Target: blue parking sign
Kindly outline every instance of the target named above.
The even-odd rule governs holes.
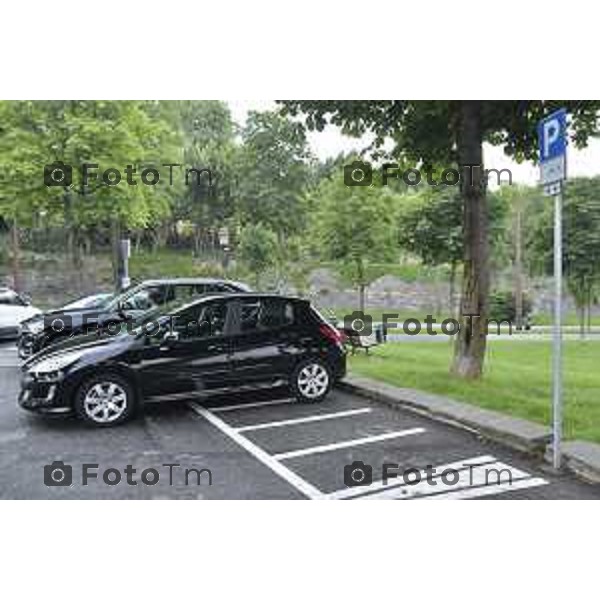
[[[566,109],[560,109],[540,121],[538,125],[538,136],[539,146],[541,182],[544,184],[553,183],[565,179],[566,175],[567,118]]]

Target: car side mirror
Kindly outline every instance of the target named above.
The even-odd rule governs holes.
[[[24,305],[27,306],[31,305],[31,296],[30,298],[29,294],[20,294],[20,297]]]

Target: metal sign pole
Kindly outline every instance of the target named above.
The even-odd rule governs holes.
[[[561,331],[562,311],[562,198],[566,176],[567,120],[566,109],[562,108],[542,119],[538,125],[538,136],[540,156],[540,178],[546,194],[554,197],[554,278],[555,282],[552,370],[552,439],[553,467],[558,470],[561,466],[562,406],[562,335]]]
[[[554,218],[554,273],[555,283],[553,343],[553,464],[554,469],[560,469],[561,465],[562,410],[562,335],[561,331],[562,309],[562,193],[563,185],[561,181],[559,192],[555,195]]]

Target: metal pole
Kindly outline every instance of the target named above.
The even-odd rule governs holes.
[[[554,269],[555,287],[554,310],[553,351],[553,363],[552,367],[553,377],[553,467],[558,470],[561,465],[562,408],[562,335],[561,330],[562,306],[562,181],[559,192],[555,195],[554,220]]]

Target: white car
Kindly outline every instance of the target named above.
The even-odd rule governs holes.
[[[18,336],[20,323],[36,315],[41,314],[41,310],[31,305],[29,299],[8,288],[4,287],[0,287],[0,339],[13,339]]]

